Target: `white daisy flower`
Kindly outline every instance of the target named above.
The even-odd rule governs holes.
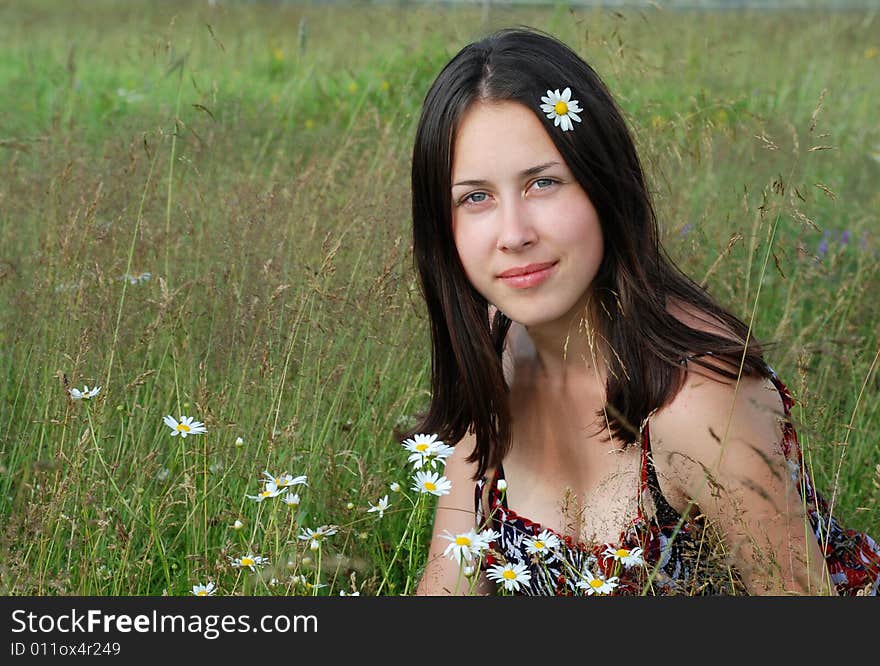
[[[201,434],[208,432],[202,422],[194,421],[193,417],[181,416],[179,421],[175,420],[170,414],[162,418],[164,422],[171,430],[171,436],[175,436],[179,434],[183,439],[188,435]]]
[[[255,571],[257,566],[262,566],[270,563],[267,558],[257,555],[249,554],[239,558],[229,557],[230,562],[233,567],[240,568],[250,568],[251,571]]]
[[[101,388],[102,387],[97,386],[90,389],[88,385],[84,385],[83,389],[81,390],[74,388],[69,389],[70,396],[74,400],[90,399],[98,394]]]
[[[413,477],[414,484],[411,488],[421,493],[429,493],[438,496],[449,494],[452,484],[445,476],[441,476],[436,472],[430,472],[418,471]]]
[[[529,537],[524,539],[527,553],[532,554],[544,555],[559,546],[560,540],[558,536],[545,529],[536,537]]]
[[[606,579],[599,576],[595,576],[588,570],[584,570],[584,578],[576,583],[577,588],[585,589],[589,595],[598,594],[598,595],[607,594],[611,594],[618,584],[618,577],[613,577]]]
[[[632,549],[620,548],[615,550],[612,546],[608,546],[603,554],[603,559],[613,558],[621,563],[628,569],[634,566],[644,564],[643,551],[639,546]]]
[[[547,95],[541,97],[542,102],[541,109],[546,115],[547,118],[554,119],[554,126],[561,126],[563,131],[573,130],[573,125],[572,121],[581,122],[581,118],[576,113],[584,111],[579,106],[578,100],[571,100],[571,89],[567,87],[563,91],[561,96],[558,89],[554,91],[547,90]]]
[[[467,532],[454,535],[447,531],[439,536],[451,542],[444,551],[443,555],[455,561],[461,566],[463,560],[469,563],[482,551],[481,542],[475,530],[472,529]]]
[[[403,446],[408,450],[422,452],[427,451],[438,439],[438,435],[434,434],[429,435],[425,434],[415,434],[412,438],[408,438],[403,441]]]
[[[267,483],[272,481],[278,488],[284,488],[296,485],[307,485],[307,476],[302,476],[294,477],[286,472],[277,477],[273,476],[270,472],[264,470],[263,475],[267,479]]]
[[[298,506],[300,503],[300,498],[298,494],[292,493],[288,493],[283,496],[281,501],[285,503],[290,506]]]
[[[370,507],[366,512],[379,512],[379,518],[384,517],[384,511],[388,509],[390,505],[388,499],[387,493],[384,497],[379,499],[376,505],[370,503]]]
[[[264,490],[256,495],[247,495],[245,496],[259,503],[266,499],[277,497],[277,496],[286,492],[288,488],[279,488],[274,482],[270,481],[266,482]]]
[[[336,525],[323,525],[314,530],[307,528],[302,528],[300,533],[298,539],[306,541],[310,541],[310,548],[313,550],[319,550],[324,539],[337,533],[338,529]]]
[[[216,589],[215,584],[209,581],[207,585],[202,585],[198,584],[193,586],[192,591],[193,595],[198,596],[214,596]]]
[[[503,583],[505,590],[512,591],[517,591],[522,587],[528,587],[531,576],[526,565],[519,563],[508,563],[504,565],[492,565],[487,571],[487,577],[491,580]]]
[[[477,534],[476,537],[477,547],[479,548],[479,552],[486,550],[490,547],[491,543],[502,537],[500,533],[491,529],[485,529]]]
[[[411,438],[404,440],[403,445],[405,449],[412,452],[407,461],[413,463],[415,469],[419,469],[426,465],[434,469],[436,461],[444,465],[447,458],[454,452],[454,448],[447,445],[442,441],[437,439],[437,434],[428,435],[418,434]]]

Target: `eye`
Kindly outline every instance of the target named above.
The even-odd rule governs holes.
[[[482,203],[487,200],[488,196],[486,192],[473,192],[460,200],[459,205],[463,204],[467,204],[476,205]]]
[[[537,189],[542,190],[547,189],[554,184],[558,183],[556,180],[549,178],[540,178],[534,181],[533,185],[537,185],[540,183],[544,183],[544,186],[538,186]]]

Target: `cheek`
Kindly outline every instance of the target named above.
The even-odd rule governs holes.
[[[488,239],[474,227],[463,227],[459,226],[453,228],[453,237],[458,255],[469,279],[473,282],[475,275],[475,268],[486,265],[487,260],[486,251]]]

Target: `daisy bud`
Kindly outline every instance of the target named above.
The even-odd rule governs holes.
[[[348,502],[346,506],[347,509],[350,510],[354,509],[355,507],[354,503],[350,502]]]
[[[465,576],[469,578],[469,577],[473,576],[474,572],[474,568],[475,567],[468,565],[464,567],[463,572]]]
[[[312,540],[310,544],[310,548],[312,551],[316,551],[320,550],[321,546],[320,542],[316,540]]]
[[[390,484],[390,489],[394,492],[399,492],[400,490],[400,484],[396,482],[394,482]]]
[[[506,480],[502,479],[501,479],[499,480],[498,480],[496,485],[498,490],[504,492],[507,488],[507,484]]]
[[[240,436],[236,438],[235,442],[235,446],[238,447],[242,447],[244,444],[244,440]]]
[[[236,530],[240,530],[243,526],[243,525],[242,521],[237,519],[234,523],[233,522],[232,528]]]
[[[307,556],[302,558],[301,562],[304,566],[308,566],[312,564],[312,559]],[[305,580],[302,581],[305,582]]]

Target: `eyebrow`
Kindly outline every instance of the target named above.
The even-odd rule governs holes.
[[[558,166],[560,162],[553,161],[531,167],[519,173],[521,178],[527,178],[536,175],[549,168],[554,166]],[[488,184],[487,180],[464,180],[453,184],[453,187],[465,185],[472,186],[482,186]]]

